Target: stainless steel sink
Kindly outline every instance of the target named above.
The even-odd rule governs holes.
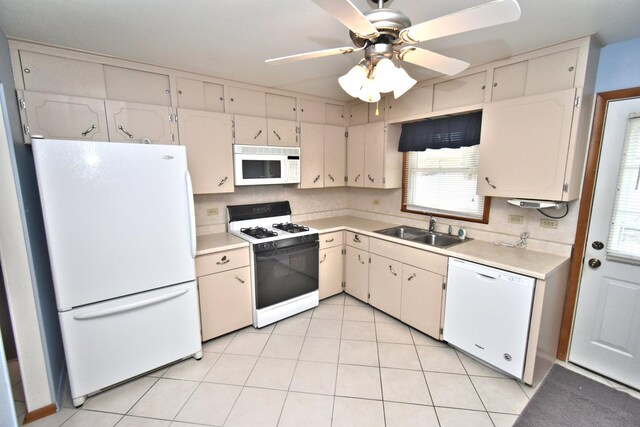
[[[376,233],[405,240],[442,248],[446,248],[465,242],[458,237],[436,232],[430,232],[426,229],[404,226],[399,226],[390,228],[374,231]]]

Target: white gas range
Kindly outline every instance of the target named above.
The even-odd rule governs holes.
[[[318,253],[319,243],[317,230],[301,225],[291,223],[291,209],[288,201],[244,205],[228,206],[228,231],[250,243],[251,261],[253,312],[253,325],[259,328],[314,307],[319,304],[318,279]]]

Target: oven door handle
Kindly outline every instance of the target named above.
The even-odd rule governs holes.
[[[285,248],[268,250],[260,252],[255,252],[255,256],[261,258],[273,257],[274,256],[280,254],[302,251],[308,249],[319,248],[319,244],[316,240],[315,242],[310,242],[302,244],[290,246]]]

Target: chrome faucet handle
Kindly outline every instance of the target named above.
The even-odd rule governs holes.
[[[432,217],[431,218],[429,224],[429,230],[430,232],[434,232],[435,231],[436,219]]]

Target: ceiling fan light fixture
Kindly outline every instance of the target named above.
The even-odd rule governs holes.
[[[343,90],[353,97],[358,97],[365,81],[367,79],[368,73],[367,67],[361,63],[359,63],[351,69],[344,75],[339,78],[338,81]]]
[[[364,102],[372,103],[377,102],[382,98],[373,79],[366,78],[362,86],[358,95],[358,98]]]
[[[396,81],[398,70],[394,64],[390,59],[386,58],[382,58],[375,66],[375,70],[374,81],[379,92],[385,93],[393,91],[396,85]]]
[[[397,68],[396,73],[395,86],[393,90],[395,100],[401,96],[414,86],[418,82],[410,76],[403,68]]]

